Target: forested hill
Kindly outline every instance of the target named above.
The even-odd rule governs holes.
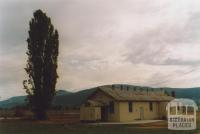
[[[86,99],[89,95],[93,93],[97,88],[90,88],[92,89],[87,89],[76,92],[71,92],[64,90],[58,90],[55,97],[53,101],[53,105],[56,106],[62,106],[73,107],[77,107],[81,105]],[[195,100],[198,105],[200,105],[200,87],[190,88],[156,88],[144,87],[129,85],[125,85],[117,84],[114,86],[117,86],[125,88],[129,87],[129,89],[133,89],[135,88],[139,89],[144,90],[150,89],[155,91],[157,90],[161,90],[161,89],[166,91],[166,93],[171,94],[172,91],[174,91],[176,96],[176,98],[187,98]],[[24,100],[26,100],[26,96],[17,96],[13,97],[3,101],[0,101],[0,108],[10,108],[18,106],[26,105],[27,102]]]

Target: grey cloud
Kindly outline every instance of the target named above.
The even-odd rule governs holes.
[[[167,75],[160,72],[159,73],[157,72],[153,74],[149,79],[148,81],[147,79],[147,82],[149,86],[154,86],[152,87],[156,86],[155,87],[158,85],[161,87],[165,87],[166,85],[164,84],[167,84],[172,81],[173,81],[172,76],[174,75],[170,74],[167,74]]]
[[[25,65],[25,60],[23,57],[19,56],[15,56],[15,57],[8,55],[4,57],[1,57],[0,62],[0,93],[1,99],[2,99],[15,95],[21,95],[25,93],[25,92],[23,89],[22,81],[25,79],[25,73],[24,69]]]
[[[191,14],[191,17],[182,25],[176,24],[172,25],[165,23],[167,24],[164,23],[153,29],[149,30],[146,32],[138,34],[134,34],[132,38],[127,41],[127,47],[131,49],[131,51],[125,55],[127,60],[128,61],[132,62],[134,64],[141,63],[155,65],[199,65],[200,61],[200,57],[199,60],[198,60],[177,58],[170,55],[170,53],[174,48],[173,52],[177,51],[178,52],[180,50],[176,50],[176,46],[181,46],[183,43],[188,45],[199,44],[200,42],[200,31],[196,29],[200,29],[200,21],[199,17],[198,17],[200,13],[196,13],[198,14]],[[190,53],[187,54],[190,55]]]
[[[130,50],[130,52],[126,55],[125,56],[127,57],[127,61],[129,61],[135,64],[139,63],[154,64],[159,64],[160,61],[161,63],[161,57],[165,56],[167,53],[167,47],[163,37],[162,28],[156,28],[158,29],[151,30],[145,33],[138,34],[133,36],[130,40],[127,41],[127,46]]]
[[[176,55],[176,48],[183,43],[192,46],[200,43],[199,36],[200,19],[199,18],[199,10],[195,11],[192,9],[187,8],[188,12],[184,13],[187,18],[182,18],[183,13],[179,14],[182,10],[179,6],[185,8],[179,2],[163,1],[135,0],[123,1],[107,0],[109,1],[96,0],[60,0],[56,1],[50,0],[39,1],[11,0],[7,1],[0,1],[0,68],[0,92],[6,96],[11,96],[13,91],[17,94],[23,92],[21,82],[24,78],[24,68],[26,60],[26,41],[29,21],[32,17],[33,11],[37,9],[42,9],[50,16],[55,27],[59,30],[60,38],[59,73],[60,77],[58,81],[57,88],[68,89],[81,89],[89,87],[96,86],[103,84],[122,83],[127,83],[134,84],[134,82],[143,85],[150,85],[159,86],[170,84],[174,81],[176,87],[176,77],[186,73],[191,76],[191,80],[197,76],[192,77],[198,70],[189,71],[184,65],[195,67],[200,65],[198,58],[185,58]],[[183,1],[185,4],[194,2]],[[185,85],[191,85],[188,81]],[[140,66],[140,62],[145,64]],[[2,89],[8,89],[9,91],[5,91]]]
[[[84,69],[90,69],[96,67],[97,67],[99,66],[94,64],[96,63],[97,64],[101,62],[101,59],[97,57],[87,57],[75,55],[71,55],[73,56],[69,56],[65,59],[64,63],[65,61],[65,66],[68,66],[68,68],[77,69],[83,68]]]
[[[189,78],[190,77],[192,77],[190,76],[197,78],[193,75],[199,72],[199,67],[192,67],[192,66],[184,68],[185,67],[179,68],[181,67],[177,66],[178,68],[173,69],[175,70],[167,71],[167,74],[166,71],[160,72],[162,71],[160,71],[153,73],[150,78],[146,81],[147,85],[153,86],[154,87],[158,87],[159,84],[159,87],[171,87],[175,82],[176,84],[176,82],[180,84],[184,81],[186,84],[189,81],[194,81]],[[182,84],[183,86],[183,83]]]
[[[161,65],[188,65],[195,66],[200,65],[200,60],[189,60],[177,59],[173,59],[169,58],[165,60]]]

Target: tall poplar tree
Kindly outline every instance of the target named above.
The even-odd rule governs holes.
[[[58,76],[57,73],[57,62],[59,42],[58,37],[59,39],[58,31],[54,29],[53,25],[51,23],[51,18],[47,17],[45,13],[40,10],[38,10],[34,12],[34,16],[31,20],[29,24],[29,28],[30,28],[28,32],[29,35],[27,39],[28,49],[27,53],[28,58],[25,70],[28,75],[28,79],[23,81],[24,88],[28,94],[28,98],[27,99],[35,116],[36,119],[41,120],[47,119],[47,117],[46,113],[51,104],[52,101],[55,94],[55,89]]]

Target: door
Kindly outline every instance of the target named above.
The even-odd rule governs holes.
[[[144,118],[144,108],[142,107],[140,107],[140,120],[143,120]]]
[[[107,121],[108,119],[108,106],[102,106],[101,109],[101,121]]]

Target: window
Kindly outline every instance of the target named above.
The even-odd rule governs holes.
[[[176,115],[176,106],[170,106],[170,115]]]
[[[181,108],[178,104],[177,109],[177,114],[179,115],[183,114],[180,112],[182,112]]]
[[[179,111],[180,110],[180,106],[177,106],[177,110]]]
[[[114,113],[114,102],[112,100],[109,104],[109,111],[110,113]]]
[[[128,102],[128,108],[129,112],[132,112],[133,111],[132,106],[132,102]]]
[[[194,107],[190,106],[188,106],[187,109],[187,115],[194,115]]]
[[[151,102],[149,102],[149,110],[152,111],[153,111],[153,103]]]
[[[177,106],[177,114],[180,115],[186,115],[186,107],[184,106]]]
[[[182,114],[185,115],[186,115],[186,107],[184,106],[182,106]]]

